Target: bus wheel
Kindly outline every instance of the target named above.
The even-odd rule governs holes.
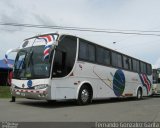
[[[142,98],[142,89],[140,87],[137,92],[137,100],[141,100]]]
[[[78,105],[85,105],[91,103],[92,96],[91,91],[88,86],[82,86],[79,92],[78,99],[77,101]]]

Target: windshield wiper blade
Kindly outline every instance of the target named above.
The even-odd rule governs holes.
[[[33,49],[29,54],[26,61],[27,61],[26,64],[26,65],[28,68],[30,64],[32,59],[31,58],[33,54]]]

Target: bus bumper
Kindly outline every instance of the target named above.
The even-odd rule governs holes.
[[[22,89],[12,89],[11,92],[12,95],[16,97],[21,97],[35,99],[47,100],[48,96],[48,94],[46,90],[36,90]]]

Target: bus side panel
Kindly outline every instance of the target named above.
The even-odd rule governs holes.
[[[108,68],[104,66],[96,66],[95,64],[84,62],[79,61],[76,66],[76,70],[74,72],[76,73],[74,73],[77,79],[80,79],[78,80],[82,82],[84,81],[88,81],[90,82],[93,89],[93,99],[98,99],[110,97],[117,97],[114,94],[112,87],[112,80],[111,77],[113,76],[109,74],[111,73],[107,70]],[[115,71],[113,70],[116,70],[112,68],[111,70]]]
[[[67,77],[65,78],[56,78],[52,79],[52,83],[51,87],[52,85],[51,92],[51,99],[55,100],[59,100],[72,99],[76,99],[76,92],[74,84],[74,79],[70,78],[72,77]]]
[[[98,99],[114,97],[133,97],[137,96],[137,91],[139,87],[142,87],[143,92],[143,96],[147,96],[147,88],[143,84],[138,73],[136,73],[124,70],[110,67],[102,66],[90,63],[78,61],[75,66],[74,70],[73,71],[69,76],[62,78],[56,78],[52,79],[51,92],[51,99],[61,100],[61,99],[65,100],[70,99],[77,99],[78,97],[79,90],[82,85],[89,82],[93,90],[93,99]],[[150,77],[147,78],[150,80]]]
[[[93,98],[98,98],[117,97],[123,96],[128,97],[137,96],[137,91],[139,87],[142,87],[144,96],[147,96],[147,88],[143,85],[139,74],[134,72],[131,72],[129,71],[116,68],[103,66],[90,63],[84,62],[79,61],[77,64],[77,69],[76,67],[75,74],[78,79],[82,78],[81,79],[81,81],[90,81],[88,82],[92,83],[92,87],[94,88],[93,94]],[[148,80],[151,81],[150,77],[147,76]]]
[[[98,91],[97,97],[115,97],[124,96],[128,97],[132,96],[136,96],[138,86],[142,86],[142,85],[140,81],[138,73],[135,73],[119,69],[109,67],[99,66],[95,66],[94,71],[94,72],[97,76],[99,80],[98,79],[99,86],[97,91]],[[124,81],[122,85],[120,84],[121,80],[120,78],[118,83],[114,81],[117,81],[117,79],[115,78],[117,75],[121,77],[121,76],[124,77]],[[116,91],[118,91],[120,92],[120,86],[122,86],[122,88],[121,88],[123,91],[121,93],[116,93]],[[114,84],[115,82],[115,86]],[[122,76],[123,75],[125,76]]]

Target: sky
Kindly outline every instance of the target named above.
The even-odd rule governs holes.
[[[160,0],[0,0],[0,23],[7,23],[30,24],[38,25],[59,26],[76,27],[87,28],[104,29],[108,31],[116,31],[136,33],[135,32],[146,34],[153,34],[160,35]],[[0,59],[3,59],[6,51],[12,48],[17,48],[21,44],[24,39],[34,36],[38,34],[43,34],[52,32],[67,33],[75,35],[97,43],[106,47],[110,48],[152,64],[154,69],[160,67],[160,52],[159,48],[160,44],[160,36],[150,35],[121,34],[115,33],[86,32],[82,31],[73,31],[50,29],[27,28],[21,27],[6,26],[0,25],[0,35],[1,39],[0,46]],[[8,57],[15,58],[13,54]],[[149,32],[143,32],[145,31],[151,31]]]

